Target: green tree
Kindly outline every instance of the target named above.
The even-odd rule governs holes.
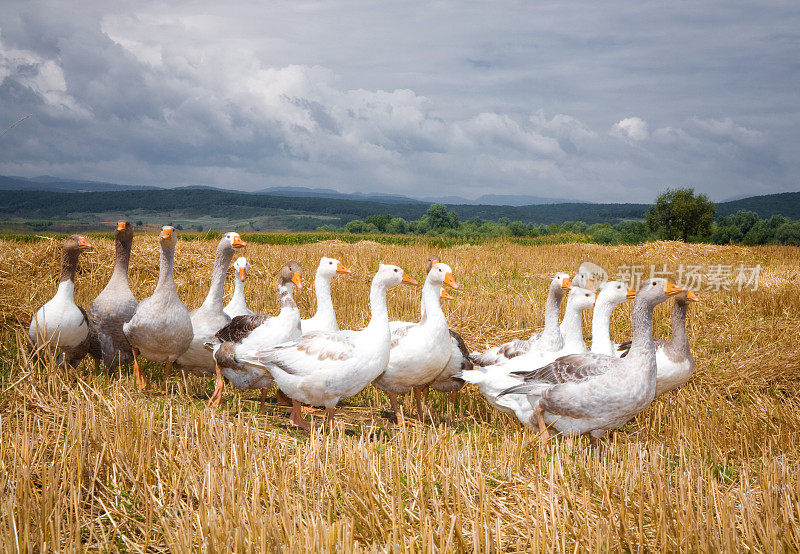
[[[800,222],[792,222],[790,223],[785,223],[778,228],[776,232],[776,239],[779,244],[787,245],[800,246]]]
[[[348,222],[345,226],[345,230],[351,233],[363,233],[366,231],[367,225],[364,221],[356,219],[357,220],[352,220]]]
[[[441,204],[432,204],[427,211],[427,217],[429,228],[432,230],[445,229],[453,229],[458,228],[459,224],[458,216],[452,211],[448,212],[445,205]]]
[[[714,204],[703,194],[694,195],[694,188],[684,188],[682,189],[669,189],[658,197],[655,204],[646,212],[646,219],[649,230],[668,240],[680,240],[684,241],[709,236],[716,211]]]

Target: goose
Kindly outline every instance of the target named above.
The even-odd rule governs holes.
[[[189,347],[176,361],[176,366],[183,370],[199,375],[209,375],[215,371],[215,362],[212,354],[204,346],[205,342],[213,339],[218,331],[229,323],[231,319],[223,310],[223,297],[225,276],[236,249],[243,248],[246,244],[237,232],[229,232],[222,237],[217,247],[210,286],[206,298],[201,306],[190,312],[193,332],[193,338]]]
[[[451,267],[443,263],[433,263],[432,268],[427,275],[422,293],[423,310],[420,323],[397,326],[392,332],[389,362],[384,372],[374,380],[374,385],[389,395],[392,409],[401,425],[404,419],[398,408],[397,395],[413,391],[417,407],[417,417],[422,419],[424,415],[422,404],[422,394],[424,387],[430,385],[443,370],[450,358],[451,350],[451,336],[440,302],[442,287],[444,283],[453,288],[458,288]]]
[[[279,274],[277,286],[281,310],[277,316],[261,315],[239,316],[232,319],[228,324],[217,331],[214,338],[206,342],[205,347],[211,351],[215,364],[216,379],[214,392],[208,402],[209,406],[217,407],[221,403],[224,386],[223,376],[229,380],[234,387],[241,390],[262,389],[261,409],[263,409],[267,391],[273,384],[271,374],[258,368],[243,365],[241,361],[243,355],[285,342],[297,339],[301,336],[301,323],[300,314],[293,297],[293,287],[302,288],[302,272],[300,264],[293,259],[284,265]]]
[[[629,355],[625,358],[593,353],[575,354],[561,357],[543,367],[517,373],[525,381],[504,391],[500,395],[526,395],[534,411],[533,415],[539,427],[542,445],[549,439],[548,426],[563,434],[590,434],[594,441],[604,437],[609,431],[619,428],[644,409],[655,397],[657,367],[654,341],[652,335],[653,312],[656,305],[685,290],[664,279],[655,278],[644,281],[637,292],[633,308],[633,340]]]
[[[592,322],[592,335],[591,352],[618,356],[616,344],[610,339],[610,319],[613,311],[618,305],[635,298],[636,291],[620,281],[608,281],[601,286],[593,313]]]
[[[135,312],[138,304],[130,288],[128,271],[133,238],[133,230],[130,222],[122,220],[117,223],[115,234],[115,266],[109,282],[88,308],[88,316],[93,335],[98,344],[101,355],[99,360],[107,370],[130,364],[134,358],[131,346],[123,332],[123,324],[130,320]]]
[[[689,290],[675,296],[672,314],[672,339],[669,341],[661,339],[655,339],[657,372],[656,397],[678,388],[687,382],[694,373],[695,361],[690,349],[686,332],[686,317],[689,304],[693,302],[699,302],[699,298],[694,291]],[[626,356],[631,347],[631,342],[629,341],[619,346],[622,357]]]
[[[59,366],[65,363],[72,367],[76,367],[91,348],[90,325],[86,312],[74,302],[75,277],[80,254],[92,246],[82,235],[72,235],[65,240],[62,247],[60,279],[56,294],[36,311],[29,326],[29,339],[36,355],[47,349],[59,353],[57,361]]]
[[[337,260],[332,258],[322,257],[316,272],[314,284],[317,308],[313,317],[301,321],[302,334],[317,331],[338,331],[339,327],[336,318],[331,297],[331,280],[339,274],[349,274],[350,270]]]
[[[138,358],[140,354],[152,362],[165,362],[164,389],[166,393],[167,382],[173,363],[190,347],[193,337],[193,329],[189,311],[178,296],[174,279],[174,257],[178,234],[172,226],[163,226],[160,236],[160,256],[159,277],[153,295],[139,302],[132,318],[123,325],[123,332],[132,347],[134,374],[139,389],[147,388],[147,379],[138,364]]]
[[[516,339],[493,348],[489,349],[482,353],[475,352],[471,356],[476,365],[487,366],[502,363],[531,350],[554,352],[562,349],[564,344],[563,338],[558,322],[560,307],[564,292],[569,290],[572,286],[570,278],[566,273],[557,273],[551,281],[546,302],[544,330],[540,333],[535,333],[527,340]]]
[[[568,322],[562,348],[557,351],[546,351],[530,350],[508,360],[497,364],[475,368],[473,371],[461,371],[459,378],[476,385],[489,404],[502,412],[515,416],[523,425],[532,426],[533,407],[525,397],[514,395],[502,396],[503,391],[521,383],[521,379],[514,372],[545,365],[564,355],[587,352],[583,340],[581,326],[581,313],[592,307],[596,297],[592,291],[573,286],[570,291],[564,318]]]
[[[461,371],[472,370],[474,366],[465,343],[460,334],[451,328],[449,330],[451,338],[450,358],[439,376],[430,384],[430,388],[447,394],[451,402],[455,401],[458,392],[464,385],[464,380],[459,377]],[[433,264],[441,261],[439,257],[434,254],[429,257],[426,264],[426,275],[430,272]],[[442,289],[441,294],[441,299],[453,300],[452,296]],[[428,387],[424,387],[423,392],[423,400],[426,400]]]
[[[233,265],[234,271],[234,291],[231,300],[223,309],[226,315],[231,318],[241,315],[253,315],[254,313],[247,306],[244,291],[244,284],[249,268],[249,263],[245,257],[240,257],[235,260]]]
[[[241,356],[241,360],[245,365],[270,372],[279,388],[292,399],[292,410],[289,417],[290,423],[307,430],[311,425],[301,417],[301,404],[325,407],[329,420],[333,419],[335,408],[341,398],[349,397],[358,393],[385,371],[389,362],[392,337],[389,326],[386,296],[387,289],[402,283],[418,284],[398,266],[381,264],[372,281],[370,292],[371,319],[367,327],[360,331],[316,332],[310,333],[294,341],[272,347],[254,350]]]

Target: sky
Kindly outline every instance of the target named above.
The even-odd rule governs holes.
[[[800,189],[800,1],[665,2],[661,1],[451,2],[328,0],[324,2],[273,1],[45,2],[0,2],[0,132],[26,114],[31,116],[0,137],[0,174],[31,177],[41,175],[160,186],[207,185],[252,190],[275,186],[325,187],[345,192],[388,192],[413,196],[520,194],[605,202],[650,202],[667,187],[691,187],[716,199]]]

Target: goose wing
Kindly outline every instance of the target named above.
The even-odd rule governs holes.
[[[563,356],[546,365],[531,371],[524,371],[512,372],[512,374],[523,378],[525,382],[502,391],[498,397],[508,394],[539,394],[552,386],[567,383],[578,383],[605,373],[620,361],[616,358],[604,354],[590,353]]]
[[[265,315],[242,315],[232,318],[230,322],[219,330],[215,336],[219,339],[223,341],[239,342],[250,334],[254,330],[271,319],[271,316]]]
[[[331,333],[319,332],[306,334],[299,340],[259,350],[239,356],[243,362],[260,367],[276,366],[286,373],[299,376],[306,376],[340,363],[349,360],[355,356],[355,345],[352,339],[352,333]]]

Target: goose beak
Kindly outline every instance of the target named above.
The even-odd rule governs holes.
[[[636,290],[632,288],[628,288],[627,290],[626,299],[629,300],[635,299],[636,295]]]
[[[294,272],[292,279],[292,283],[299,289],[303,288],[302,287],[302,282],[301,273],[296,272],[295,274]]]
[[[441,291],[441,295],[440,295],[442,299],[446,299],[451,300],[453,299],[453,296],[449,294],[446,290],[442,289]]]
[[[459,285],[456,281],[453,274],[449,272],[445,275],[444,283],[454,289],[458,289]]]
[[[597,295],[595,295],[594,299],[593,306],[596,306],[597,299]]]
[[[246,242],[242,240],[240,236],[237,234],[238,235],[234,235],[232,242],[232,247],[235,248],[240,248],[246,246]]]
[[[241,281],[244,282],[246,277],[246,268],[244,267],[240,267],[242,268],[239,268],[238,274]]]
[[[128,222],[126,221],[118,221],[116,229],[118,231],[124,231],[126,230],[128,226]]]
[[[570,278],[569,277],[565,277],[562,282],[562,290],[566,291],[571,289],[572,287],[572,283]]]
[[[170,240],[172,235],[172,228],[170,227],[165,227],[164,229],[163,227],[161,234],[161,238],[165,240]]]
[[[85,237],[81,236],[80,236],[78,240],[78,245],[81,250],[85,250],[89,248],[91,248],[91,244],[87,241]]]
[[[402,282],[403,284],[418,285],[418,283],[415,279],[410,276],[405,272],[403,272]]]
[[[679,287],[675,284],[669,281],[665,284],[665,294],[668,296],[674,296],[686,290],[681,287]]]
[[[350,274],[351,272],[352,271],[341,263],[337,263],[336,273],[339,274]]]
[[[689,290],[687,294],[687,299],[693,302],[698,302],[701,300],[700,299],[694,291],[690,290]]]

